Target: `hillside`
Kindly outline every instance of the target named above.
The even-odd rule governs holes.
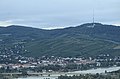
[[[93,27],[93,25],[92,23],[88,23],[79,26],[66,28],[62,29],[48,30],[39,29],[35,28],[21,26],[11,25],[13,26],[4,27],[0,27],[0,42],[1,46],[5,44],[8,48],[11,44],[23,43],[24,41],[25,46],[25,50],[27,50],[27,53],[23,55],[28,56],[41,56],[45,55],[52,56],[52,55],[57,56],[93,56],[105,53],[108,53],[112,55],[120,55],[119,53],[120,51],[120,31],[120,27],[115,26],[111,25],[104,25],[99,23],[95,23]]]
[[[100,54],[107,54],[114,55],[118,55],[119,52],[116,50],[114,50],[114,47],[117,47],[117,44],[112,43],[107,41],[105,41],[98,39],[94,39],[86,37],[80,36],[81,35],[76,36],[72,37],[74,36],[63,35],[65,36],[61,36],[53,39],[40,40],[35,42],[32,42],[26,45],[26,49],[30,51],[27,55],[30,56],[34,55],[35,56],[40,56],[45,55],[50,56],[48,55],[53,56],[62,56],[64,57],[71,56],[75,57],[73,56],[96,56]]]

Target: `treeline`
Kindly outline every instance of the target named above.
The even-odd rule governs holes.
[[[72,76],[59,76],[58,79],[120,79],[120,76],[116,75],[112,75],[108,74],[107,75],[95,74],[85,74],[87,75],[83,75],[75,76],[76,75]]]
[[[79,65],[75,64],[69,64],[65,66],[55,65],[50,65],[44,66],[40,66],[33,68],[32,67],[26,68],[21,67],[19,68],[15,68],[15,69],[8,66],[6,67],[1,67],[0,69],[0,73],[12,73],[26,71],[39,72],[47,71],[45,72],[53,71],[66,72],[72,71],[85,70],[93,68],[97,68],[95,66],[95,64],[83,64]]]

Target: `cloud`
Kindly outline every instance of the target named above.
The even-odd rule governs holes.
[[[8,26],[13,24],[11,20],[6,20],[8,21],[0,21],[0,26],[5,26],[3,27]]]
[[[12,20],[8,20],[0,21],[0,26],[4,27],[12,25],[20,25],[16,23],[19,22],[23,22],[25,20],[21,19],[10,19]]]
[[[120,22],[119,24],[114,24],[112,25],[119,26],[120,26]]]
[[[120,26],[120,22],[116,22],[111,25]]]
[[[94,9],[95,18],[95,22],[98,22],[108,24],[112,24],[119,25],[120,23],[116,21],[120,21],[120,8],[119,10],[120,4],[120,0],[49,0],[51,1],[47,0],[0,0],[0,25],[4,26],[13,25],[26,25],[38,28],[54,28],[64,27],[72,25],[76,25],[85,23],[90,22],[92,22],[93,14],[93,7]]]
[[[62,29],[66,27],[61,27],[57,26],[59,27],[51,27],[41,28],[44,29],[48,30],[55,29]]]

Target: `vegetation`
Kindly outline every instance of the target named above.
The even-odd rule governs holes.
[[[93,56],[98,55],[104,53],[106,54],[107,53],[114,56],[116,55],[120,55],[120,50],[119,46],[120,40],[120,27],[118,27],[110,25],[103,25],[99,23],[95,23],[95,27],[94,28],[90,27],[88,27],[92,25],[92,23],[88,23],[76,27],[72,27],[63,29],[50,30],[46,30],[34,28],[29,27],[17,26],[13,25],[8,27],[0,27],[0,44],[3,45],[10,46],[11,44],[18,43],[25,43],[25,47],[27,51],[28,49],[28,53],[24,54],[27,56],[32,56],[36,57],[45,55],[52,56],[52,55],[57,56]]]
[[[120,79],[120,77],[116,75],[115,76],[113,75],[109,75],[95,74],[85,74],[87,75],[83,75],[75,76],[76,75],[72,76],[61,76],[57,78],[59,79]]]
[[[82,56],[86,57],[91,56],[96,56],[103,53],[104,54],[108,54],[113,55],[113,52],[111,51],[115,51],[114,53],[115,55],[115,52],[118,52],[113,49],[113,48],[117,46],[117,44],[112,43],[97,39],[95,39],[84,37],[77,35],[79,36],[70,36],[66,35],[64,36],[63,36],[52,39],[41,40],[33,42],[26,44],[26,49],[29,50],[29,53],[27,53],[27,56],[32,56],[34,52],[34,56],[44,56],[42,55],[51,56],[56,56],[69,57],[73,56],[71,57]]]

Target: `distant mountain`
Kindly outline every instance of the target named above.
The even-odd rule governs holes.
[[[108,53],[112,55],[120,55],[120,35],[120,27],[118,26],[109,25],[105,25],[98,23],[87,23],[79,26],[66,28],[62,29],[46,30],[34,28],[29,27],[19,26],[14,25],[6,27],[0,27],[0,40],[2,40],[0,43],[1,44],[11,44],[19,42],[25,42],[25,47],[29,52],[24,55],[29,56],[41,56],[46,55],[51,56],[49,55],[60,56],[93,56],[105,53]]]

